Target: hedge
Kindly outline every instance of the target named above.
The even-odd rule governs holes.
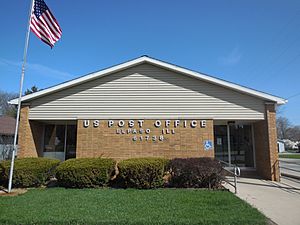
[[[223,179],[222,166],[218,160],[210,158],[177,158],[172,160],[171,160],[168,166],[169,171],[170,175],[169,180],[169,186],[179,188],[217,188],[221,187],[221,183]]]
[[[211,158],[179,158],[170,160],[162,158],[133,158],[122,161],[118,163],[118,175],[114,181],[111,179],[115,173],[116,162],[112,159],[98,158],[70,159],[61,163],[59,160],[44,158],[24,158],[15,160],[15,164],[13,182],[13,187],[37,187],[46,184],[50,177],[55,174],[59,186],[71,188],[88,188],[108,186],[111,185],[115,187],[146,189],[157,188],[166,186],[180,188],[219,188],[223,179],[222,167],[219,161]],[[4,161],[0,163],[0,185],[7,186],[10,166],[10,161]]]
[[[168,159],[160,158],[133,158],[122,161],[118,164],[118,168],[119,172],[117,179],[117,186],[125,188],[131,188],[146,189],[162,187],[164,184],[164,176],[166,172],[166,167],[169,161]]]
[[[58,181],[58,185],[63,187],[72,188],[81,188],[100,187],[107,186],[109,182],[111,177],[115,170],[115,166],[116,162],[112,159],[98,158],[82,158],[80,159],[70,159],[60,164],[56,169],[56,177]]]
[[[16,159],[14,164],[13,183],[13,187],[37,187],[45,184],[53,174],[54,169],[60,162],[59,160],[46,158],[23,158],[19,159]],[[11,161],[2,161],[0,164],[0,175],[1,173],[0,183],[4,186],[6,186],[8,182],[10,170]]]

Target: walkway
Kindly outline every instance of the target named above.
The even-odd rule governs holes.
[[[300,180],[296,180],[288,178],[282,178],[280,183],[276,182],[268,181],[260,179],[244,178],[238,178],[238,192],[237,196],[246,201],[250,204],[257,208],[273,221],[279,225],[295,225],[300,224]],[[232,191],[234,189],[228,188]],[[226,187],[230,187],[228,184]]]

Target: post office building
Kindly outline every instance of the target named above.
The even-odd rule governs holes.
[[[284,99],[223,80],[175,65],[145,56],[93,73],[66,82],[22,97],[22,104],[20,121],[18,157],[49,157],[64,160],[71,158],[102,157],[110,157],[118,160],[135,157],[164,157],[169,158],[184,157],[213,157],[233,165],[237,165],[246,170],[253,170],[266,179],[279,180],[276,129],[276,106],[286,103]],[[9,103],[17,104],[19,100],[15,99]]]

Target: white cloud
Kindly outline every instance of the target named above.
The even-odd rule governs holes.
[[[242,53],[240,52],[239,47],[236,46],[236,47],[232,49],[232,50],[227,56],[223,57],[220,58],[221,65],[222,64],[226,66],[231,66],[235,65],[239,63],[242,57]]]
[[[63,80],[73,77],[69,73],[51,68],[40,64],[31,63],[27,63],[26,66],[26,70],[31,71],[39,75],[44,76],[50,77],[62,80]],[[16,70],[22,71],[21,70],[22,62],[18,62],[0,58],[0,66],[3,67],[7,66],[8,67],[12,67]]]
[[[1,58],[0,59],[0,65],[3,66],[19,66],[22,64],[20,63],[8,60]]]
[[[42,75],[46,75],[51,76],[58,78],[64,79],[65,78],[70,78],[71,76],[72,75],[66,72],[57,70],[40,64],[36,64],[28,63],[28,68]]]

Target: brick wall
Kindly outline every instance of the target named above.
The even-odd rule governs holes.
[[[145,120],[142,127],[144,131],[148,128],[151,130],[150,134],[137,134],[127,133],[128,129],[139,131],[140,127],[135,119],[135,126],[129,129],[128,120],[124,120],[125,126],[121,128],[117,124],[119,120],[114,120],[114,125],[109,128],[107,120],[101,120],[98,127],[94,127],[93,120],[89,120],[91,125],[84,127],[84,120],[77,120],[77,147],[76,152],[77,158],[92,157],[109,157],[117,159],[123,159],[135,157],[164,157],[168,158],[183,157],[214,157],[214,149],[206,151],[203,144],[205,140],[209,140],[214,141],[213,130],[213,120],[206,120],[206,128],[200,126],[200,120],[197,120],[197,125],[194,129],[190,125],[191,120],[187,120],[187,125],[185,128],[182,122],[178,127],[174,128],[174,120],[170,120],[169,132],[175,131],[175,134],[163,134],[164,140],[160,141],[158,136],[162,135],[162,131],[165,127],[166,120],[161,120],[162,125],[159,129],[154,126],[155,120]],[[254,123],[254,127],[256,159],[257,172],[264,178],[279,181],[279,171],[277,147],[276,118],[275,105],[266,104],[266,118],[265,120]],[[19,132],[19,146],[18,157],[37,157],[42,155],[43,125],[36,121],[28,121],[29,106],[23,106],[21,110]],[[117,134],[118,129],[122,129],[126,134]],[[157,137],[157,141],[152,141],[153,136]],[[146,140],[146,136],[149,136],[149,140]],[[142,135],[143,141],[139,140]],[[136,136],[137,140],[132,139]]]
[[[187,120],[187,125],[186,129],[182,123],[178,127],[174,128],[174,120],[171,120],[169,131],[173,128],[176,134],[164,134],[164,140],[162,141],[158,140],[154,141],[151,140],[153,136],[159,137],[162,133],[163,128],[165,128],[165,120],[161,120],[162,125],[159,129],[154,126],[155,120],[144,120],[142,128],[144,131],[148,128],[150,129],[149,140],[146,139],[147,134],[127,134],[127,129],[137,129],[138,132],[140,128],[135,119],[135,125],[131,128],[128,127],[128,120],[125,120],[125,126],[121,128],[118,125],[118,120],[114,120],[114,125],[109,128],[107,120],[100,121],[99,127],[93,127],[93,120],[89,120],[91,124],[87,128],[83,126],[84,120],[78,120],[77,129],[77,149],[76,154],[78,158],[103,156],[118,159],[122,159],[134,157],[164,157],[168,158],[183,157],[214,157],[214,150],[204,151],[204,140],[210,140],[213,142],[213,120],[206,120],[206,128],[200,127],[200,121],[197,119],[197,127],[193,128],[190,125],[191,120]],[[117,134],[117,129],[122,129],[126,134]],[[143,136],[143,141],[139,140],[140,136]],[[136,141],[133,140],[134,136],[138,137]]]
[[[29,106],[24,106],[21,108],[20,117],[18,141],[19,150],[18,148],[18,158],[31,157],[35,157],[42,156],[42,144],[43,136],[42,138],[43,132],[43,127],[39,122],[35,121],[29,121],[28,118],[29,110]]]
[[[266,118],[265,120],[254,123],[255,146],[256,152],[256,163],[257,171],[263,178],[278,181],[280,180],[279,168],[278,159],[277,142],[276,121],[276,112],[274,104],[267,104],[265,114]]]

